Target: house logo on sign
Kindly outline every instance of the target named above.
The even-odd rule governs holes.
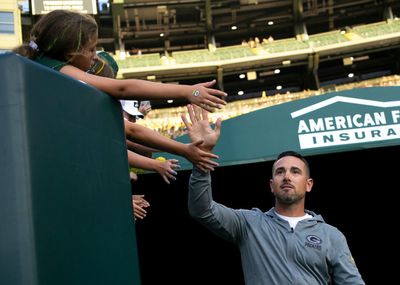
[[[306,119],[300,119],[298,123],[298,136],[301,149],[306,149],[333,146],[382,141],[396,139],[400,139],[400,101],[393,101],[385,102],[341,96],[336,96],[320,102],[301,109],[291,113],[291,117],[294,119],[304,115],[308,114],[336,103],[342,103],[367,106],[376,108],[374,111],[364,112],[358,108],[354,108],[354,112],[348,112],[340,115],[315,117]]]

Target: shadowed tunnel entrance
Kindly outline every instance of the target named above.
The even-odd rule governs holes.
[[[306,199],[306,208],[321,214],[325,221],[339,228],[346,236],[353,255],[366,284],[390,284],[397,275],[395,271],[389,270],[391,264],[385,256],[399,249],[397,236],[392,233],[396,226],[397,192],[400,188],[398,182],[399,173],[398,162],[400,147],[396,146],[312,156],[308,156],[311,168],[311,175],[314,179],[314,187]],[[142,285],[159,284],[160,277],[164,284],[243,284],[239,252],[236,247],[214,235],[189,217],[187,209],[187,187],[189,171],[179,172],[177,181],[167,186],[158,174],[141,175],[134,189],[136,193],[144,193],[151,204],[146,219],[136,222]],[[271,174],[272,161],[259,163],[218,168],[212,175],[214,200],[234,208],[246,208],[257,207],[265,211],[272,207],[274,202],[268,184]]]

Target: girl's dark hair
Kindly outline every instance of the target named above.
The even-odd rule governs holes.
[[[71,11],[65,10],[54,10],[43,16],[39,20],[33,27],[30,34],[30,38],[28,42],[14,49],[13,51],[25,57],[33,59],[39,56],[46,56],[61,61],[67,62],[74,55],[81,51],[97,33],[97,24],[92,16]]]

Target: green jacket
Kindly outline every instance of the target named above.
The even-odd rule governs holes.
[[[57,60],[44,56],[40,57],[39,57],[33,60],[36,61],[36,62],[51,68],[55,70],[60,71],[60,69],[66,65],[67,65],[66,63],[61,61]]]

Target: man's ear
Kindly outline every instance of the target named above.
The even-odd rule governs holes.
[[[313,185],[313,180],[312,178],[308,178],[307,181],[306,192],[311,192]]]
[[[273,180],[271,178],[269,181],[270,192],[273,193],[272,184]]]

